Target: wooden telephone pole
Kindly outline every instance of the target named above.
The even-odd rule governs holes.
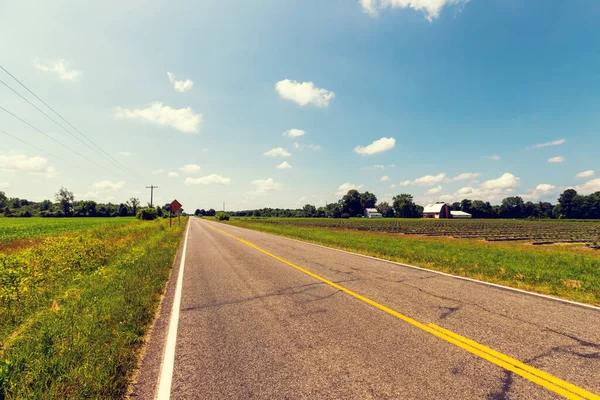
[[[147,186],[145,187],[151,190],[151,196],[150,207],[153,207],[153,190],[158,188],[158,186],[154,186],[152,184],[151,186]]]

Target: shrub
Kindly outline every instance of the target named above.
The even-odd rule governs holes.
[[[341,218],[347,219],[351,217],[350,216],[348,213],[343,213],[342,215],[341,213]]]
[[[139,210],[138,211],[136,217],[141,220],[153,220],[157,218],[157,210],[151,207],[146,207]]]
[[[227,220],[227,222],[230,218],[230,215],[227,213],[221,211],[216,213],[215,218],[218,220]]]

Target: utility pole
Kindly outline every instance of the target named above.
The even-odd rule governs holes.
[[[151,190],[151,199],[150,206],[153,207],[153,190],[158,188],[158,186],[156,186],[150,185],[152,186],[147,186],[145,187]]]

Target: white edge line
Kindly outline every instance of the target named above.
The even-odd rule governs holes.
[[[592,309],[600,312],[600,307],[547,295],[511,287],[475,279],[451,274],[439,271],[416,266],[366,255],[349,251],[326,246],[287,237],[273,234],[271,235],[292,241],[332,250],[344,253],[389,263],[405,267],[410,268],[454,278],[476,283],[495,287],[500,289],[518,292],[547,299]],[[228,224],[220,224],[223,225],[255,232],[270,234],[268,233]]]
[[[183,277],[185,262],[189,230],[192,220],[190,219],[187,226],[185,238],[178,275],[170,319],[168,333],[166,341],[164,355],[161,366],[158,388],[156,398],[160,400],[169,399],[170,395],[173,373],[177,334],[181,299]]]

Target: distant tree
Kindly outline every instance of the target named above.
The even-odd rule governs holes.
[[[118,212],[119,216],[123,217],[128,216],[130,212],[128,207],[124,203],[120,203]]]
[[[362,215],[364,210],[362,206],[361,197],[360,193],[356,190],[353,189],[348,191],[346,195],[344,195],[340,202],[342,206],[342,212],[350,215],[351,216]]]
[[[206,213],[207,216],[215,216],[216,212],[213,208],[209,209]]]
[[[463,199],[460,204],[460,210],[467,213],[472,214],[472,201],[468,199]]]
[[[567,189],[559,196],[558,200],[558,204],[554,210],[557,217],[564,218],[576,218],[579,213],[579,209],[581,201],[577,198],[580,197],[575,189]]]
[[[454,202],[449,206],[451,211],[460,211],[461,209],[461,203],[459,202]]]
[[[40,201],[39,207],[40,211],[51,211],[54,209],[54,205],[52,202],[52,201],[46,199],[41,202]]]
[[[163,207],[159,206],[156,207],[156,212],[158,217],[163,217],[165,214]]]
[[[406,218],[414,218],[422,216],[422,207],[420,210],[416,205],[413,200],[413,196],[409,194],[401,194],[393,197],[393,208],[397,217]]]
[[[98,216],[97,203],[91,200],[84,200],[74,204],[74,215],[78,217],[93,217]],[[101,216],[105,216],[104,211]],[[103,206],[105,211],[106,208]]]
[[[471,207],[471,213],[473,218],[491,218],[494,216],[492,207],[489,202],[484,202],[480,200],[473,200]]]
[[[326,208],[322,207],[318,207],[316,210],[315,217],[319,218],[323,218],[326,217]]]
[[[7,206],[8,204],[8,199],[5,193],[6,192],[0,191],[0,212],[3,212]]]
[[[307,217],[314,217],[316,213],[316,208],[314,205],[306,204],[303,208],[304,216]]]
[[[56,200],[59,204],[65,216],[68,216],[72,214],[74,196],[73,192],[68,191],[65,187],[61,187],[59,191],[55,195]]]
[[[137,215],[137,212],[140,206],[140,202],[139,198],[132,197],[128,200],[127,204],[130,208],[132,213],[134,216]]]
[[[524,214],[524,203],[522,198],[518,196],[508,197],[503,200],[499,208],[499,214],[501,218],[523,218]]]
[[[383,217],[385,217],[389,218],[394,216],[394,210],[392,206],[387,202],[380,202],[376,207],[379,213],[381,213]]]
[[[201,213],[200,209],[196,209],[194,213],[195,216],[200,216],[201,214]]]
[[[361,206],[363,210],[361,210],[361,214],[363,212],[365,208],[376,208],[377,198],[374,194],[367,191],[365,192],[360,194],[360,198]]]
[[[153,220],[157,218],[157,216],[156,209],[152,207],[146,207],[138,210],[137,217],[138,219],[143,220]]]

